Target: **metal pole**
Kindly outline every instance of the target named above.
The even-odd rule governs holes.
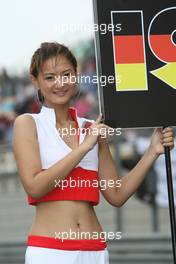
[[[169,206],[170,219],[171,227],[171,235],[172,239],[173,255],[174,264],[176,264],[176,220],[175,213],[174,196],[173,188],[172,173],[171,160],[170,153],[170,149],[169,147],[165,147],[165,159],[166,165],[167,183],[168,192]]]

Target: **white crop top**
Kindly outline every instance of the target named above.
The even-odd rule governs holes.
[[[41,109],[39,113],[24,113],[30,115],[34,118],[36,126],[41,160],[42,165],[42,169],[46,169],[53,165],[60,160],[65,156],[73,150],[64,142],[64,141],[61,137],[56,127],[56,117],[54,108],[49,107],[42,105]],[[93,170],[98,171],[98,143],[96,143],[94,147],[88,152],[87,152],[83,158],[76,167],[81,167],[87,170]],[[82,117],[78,117],[76,108],[72,107],[69,107],[69,111],[73,118],[76,122],[79,127],[80,134],[79,139],[79,145],[83,142],[85,135],[81,129],[83,124],[85,124],[85,121],[94,122],[94,120],[87,119]]]

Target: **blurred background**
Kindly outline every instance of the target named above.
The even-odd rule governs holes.
[[[39,46],[41,42],[50,41],[57,41],[69,46],[77,57],[79,64],[79,74],[92,77],[96,75],[96,68],[93,23],[93,9],[91,0],[64,0],[53,0],[46,2],[40,0],[36,1],[8,0],[4,1],[0,0],[0,8],[1,12],[0,21],[1,43],[0,68],[0,264],[11,263],[24,263],[25,242],[35,214],[35,207],[27,205],[27,197],[20,182],[12,150],[11,141],[14,121],[17,116],[26,112],[36,113],[40,111],[40,107],[38,103],[35,90],[29,79],[28,70],[32,54]],[[109,241],[110,263],[141,263],[166,263],[172,263],[172,253],[167,191],[164,154],[156,162],[139,189],[121,209],[110,206],[101,196],[101,204],[95,208],[105,232],[122,232],[121,240]],[[121,136],[112,137],[109,139],[110,149],[117,166],[120,176],[124,175],[135,166],[147,147],[153,129],[132,129],[123,131]],[[88,83],[80,83],[81,92],[74,104],[78,111],[78,115],[94,119],[99,115],[98,96],[98,89],[96,84]],[[173,149],[172,156],[174,191],[176,186],[176,153]]]

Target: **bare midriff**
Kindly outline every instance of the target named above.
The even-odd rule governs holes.
[[[95,238],[95,234],[100,235],[103,230],[97,218],[94,208],[89,201],[49,201],[47,202],[41,202],[36,205],[36,213],[35,218],[30,231],[30,235],[47,236],[56,238],[59,238],[64,231],[64,238],[72,239],[74,234],[75,239],[90,239]]]

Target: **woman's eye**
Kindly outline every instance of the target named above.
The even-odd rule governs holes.
[[[47,80],[54,80],[54,77],[52,76],[48,76],[44,78]]]
[[[71,73],[69,72],[67,73],[65,73],[64,76],[70,77],[71,75]]]

